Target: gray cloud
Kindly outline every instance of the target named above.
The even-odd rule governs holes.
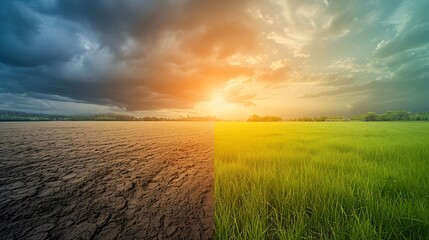
[[[83,50],[79,46],[75,44],[78,39],[74,32],[79,30],[75,25],[62,20],[43,16],[29,6],[22,2],[14,1],[3,1],[0,7],[0,61],[5,64],[16,66],[29,67],[58,62],[63,62],[68,60]]]
[[[167,108],[191,108],[195,103],[205,100],[209,97],[208,92],[235,77],[252,75],[252,70],[228,63],[227,58],[235,54],[249,55],[258,49],[258,24],[247,10],[253,1],[198,1],[194,0],[178,1],[136,1],[132,0],[118,1],[95,0],[90,2],[82,0],[63,0],[59,1],[9,1],[1,3],[0,48],[0,93],[25,94],[44,99],[51,95],[56,95],[75,102],[82,102],[121,107],[130,110],[145,110]]]

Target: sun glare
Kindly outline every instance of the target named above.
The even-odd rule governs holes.
[[[226,107],[226,102],[222,95],[218,95],[214,97],[213,96],[212,103],[213,108],[218,110],[223,109]]]

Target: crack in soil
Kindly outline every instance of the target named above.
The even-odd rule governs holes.
[[[0,211],[0,235],[4,239],[171,239],[214,239],[213,161],[214,157],[213,128],[212,123],[162,123],[140,122],[34,122],[30,123],[0,123]]]

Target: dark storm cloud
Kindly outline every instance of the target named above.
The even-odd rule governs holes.
[[[258,25],[247,10],[253,1],[208,1],[186,0],[180,1],[130,0],[120,1],[98,0],[63,0],[59,1],[2,1],[0,8],[0,93],[28,94],[36,98],[48,99],[50,95],[56,95],[65,100],[123,107],[129,110],[143,110],[165,108],[190,108],[197,102],[208,99],[210,91],[235,77],[252,75],[252,70],[245,67],[229,64],[227,59],[235,54],[249,55],[258,49]]]
[[[40,65],[66,61],[82,50],[75,44],[77,39],[75,32],[78,31],[77,27],[60,19],[55,19],[41,15],[23,2],[13,1],[4,1],[0,3],[0,61],[6,65],[30,67]]]

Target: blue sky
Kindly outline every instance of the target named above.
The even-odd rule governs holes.
[[[163,1],[135,0],[116,1],[104,0],[41,0],[37,1],[1,1],[0,6],[0,109],[54,113],[81,113],[114,112],[142,115],[166,116],[215,114],[220,117],[241,119],[253,114],[273,114],[285,117],[328,115],[350,115],[373,111],[380,112],[390,110],[429,111],[429,2],[422,0],[371,0],[367,1],[347,0],[273,0],[267,1],[245,0],[236,1],[192,0]]]

